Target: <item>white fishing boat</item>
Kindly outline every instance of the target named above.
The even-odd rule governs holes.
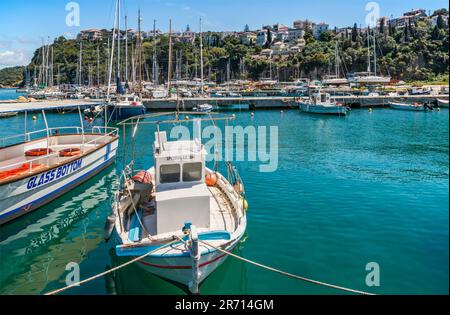
[[[335,115],[344,116],[349,112],[349,108],[340,104],[336,102],[331,101],[330,93],[324,93],[318,92],[320,93],[313,93],[309,99],[305,100],[299,100],[299,106],[300,110],[307,113]]]
[[[418,111],[432,111],[433,109],[432,107],[426,104],[422,103],[423,104],[415,103],[410,104],[406,103],[390,102],[389,104],[390,108],[398,110]]]
[[[213,111],[214,109],[214,107],[212,105],[208,104],[202,104],[195,106],[193,109],[193,111],[197,112],[208,113]]]
[[[105,238],[109,239],[114,230],[115,248],[116,255],[133,259],[148,254],[136,263],[145,271],[188,287],[191,292],[198,293],[199,284],[224,262],[227,256],[213,247],[232,252],[246,231],[246,211],[248,206],[242,182],[235,168],[227,162],[228,178],[217,172],[217,167],[213,170],[205,167],[206,150],[199,139],[188,140],[168,141],[166,132],[159,129],[160,124],[172,124],[185,123],[189,120],[179,119],[177,114],[173,120],[154,122],[158,126],[153,147],[154,165],[144,171],[136,172],[132,171],[133,163],[124,171],[120,189],[116,192],[111,214],[108,218],[105,227]],[[134,125],[133,138],[139,125],[147,123],[144,116],[134,119],[132,123],[122,122],[123,126]],[[193,120],[194,126],[200,133],[200,122],[204,119],[198,118]]]
[[[42,112],[46,125],[46,129],[32,132],[26,131],[22,134],[1,139],[0,156],[0,225],[32,211],[44,205],[84,182],[114,162],[118,143],[117,129],[105,127],[94,127],[88,130],[82,126],[49,128],[45,118],[45,112]]]
[[[437,103],[438,107],[445,108],[449,108],[449,100],[439,99],[437,99]]]

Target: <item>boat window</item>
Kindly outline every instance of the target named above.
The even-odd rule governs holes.
[[[186,182],[200,181],[202,178],[202,163],[185,163],[183,166],[183,181]]]
[[[180,180],[180,176],[181,168],[179,164],[171,164],[167,165],[162,165],[160,168],[160,183],[172,183],[179,182]]]

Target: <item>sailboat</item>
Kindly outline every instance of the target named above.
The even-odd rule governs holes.
[[[232,251],[244,235],[246,228],[246,218],[247,204],[243,183],[235,167],[227,163],[227,178],[218,172],[218,162],[215,163],[215,169],[210,169],[205,166],[206,150],[200,139],[168,141],[166,131],[160,131],[160,124],[174,124],[191,123],[183,117],[189,113],[178,112],[170,114],[156,114],[150,117],[159,121],[145,121],[150,115],[135,118],[120,123],[121,125],[134,127],[133,140],[139,125],[152,124],[157,126],[153,148],[154,165],[145,170],[135,172],[131,163],[122,174],[121,185],[115,195],[111,213],[105,225],[105,239],[114,238],[116,255],[131,259],[148,254],[136,264],[147,272],[186,286],[193,293],[198,293],[200,284],[226,260],[227,256],[215,248]],[[201,134],[200,122],[204,120],[226,120],[234,119],[230,117],[204,118],[192,119],[194,129]],[[165,121],[158,120],[165,115],[170,117]]]
[[[340,62],[338,46],[338,42],[336,42],[335,47],[335,75],[330,75],[326,76],[322,82],[323,84],[330,85],[340,85],[349,83],[347,78],[341,78],[340,75]]]
[[[349,76],[349,81],[358,84],[362,85],[377,84],[388,84],[392,81],[390,76],[381,76],[377,74],[377,62],[376,41],[375,30],[373,30],[373,62],[374,68],[372,73],[371,60],[370,35],[370,28],[367,31],[367,42],[368,46],[367,65],[368,65],[367,72],[359,72]]]
[[[110,120],[123,120],[134,116],[143,115],[145,112],[145,106],[144,106],[140,96],[133,94],[126,94],[126,91],[122,85],[120,76],[121,70],[121,65],[120,58],[121,52],[120,41],[121,37],[120,22],[120,0],[118,0],[116,4],[116,21],[115,26],[117,26],[117,61],[116,97],[113,101],[109,100],[107,106],[107,115]],[[140,26],[141,20],[139,10],[139,30],[137,42],[138,42],[139,54],[139,93],[142,93],[142,51]],[[111,50],[111,62],[110,73],[112,70],[112,62],[114,49]],[[114,44],[114,37],[113,39],[113,46]]]

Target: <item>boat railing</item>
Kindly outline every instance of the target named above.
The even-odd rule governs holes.
[[[87,142],[84,142],[84,135],[82,127],[69,127],[53,128],[49,128],[49,134],[52,134],[52,136],[63,135],[60,130],[76,129],[76,134],[83,135],[83,140],[81,144],[83,155],[85,152],[85,146],[87,145],[94,144],[95,147],[100,140],[112,136],[117,136],[118,132],[118,128],[108,127],[95,127],[90,130],[92,134],[97,134],[96,132],[97,130],[99,136]],[[12,169],[27,164],[29,168],[30,174],[33,170],[33,166],[42,165],[42,161],[45,161],[45,167],[50,167],[50,158],[56,158],[56,163],[60,165],[61,161],[60,152],[52,152],[52,153],[42,156],[35,158],[10,164],[4,166],[0,166],[0,171],[5,170]],[[25,135],[26,141],[20,143],[25,143],[31,141],[31,135],[41,133],[47,134],[47,129],[43,129],[45,130],[41,130],[30,132]],[[7,138],[11,138],[24,137],[23,133],[22,135],[6,137]],[[54,132],[59,131],[56,133]]]
[[[35,131],[28,132],[23,134],[13,135],[0,138],[0,148],[11,145],[14,145],[28,142],[42,138],[46,137],[48,134],[52,136],[62,135],[67,134],[80,134],[87,133],[98,134],[104,136],[118,135],[118,128],[99,126],[95,126],[90,129],[84,129],[78,126],[68,127],[53,127],[48,129],[43,129]],[[13,140],[21,139],[18,141],[13,141]],[[37,135],[42,134],[42,137]]]

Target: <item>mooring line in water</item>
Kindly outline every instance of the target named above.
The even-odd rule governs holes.
[[[251,264],[267,270],[287,276],[293,278],[307,282],[327,287],[352,293],[363,295],[375,295],[375,294],[344,287],[331,284],[303,277],[296,275],[268,266],[255,262],[232,253],[224,250],[199,239],[199,243],[200,242],[221,252],[235,258]]]
[[[156,252],[157,251],[176,243],[180,241],[176,238],[175,240],[160,247],[143,255],[133,259],[123,264],[91,277],[73,284],[67,286],[44,294],[45,295],[54,295],[62,292],[74,287],[80,286],[82,284],[86,283],[113,272],[127,266],[144,258]]]

